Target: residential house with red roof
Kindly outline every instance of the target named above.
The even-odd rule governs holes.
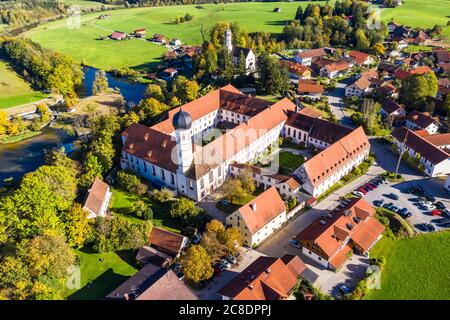
[[[339,206],[316,220],[295,237],[302,244],[302,253],[309,257],[323,267],[328,269],[335,270],[339,269],[345,262],[353,250],[360,254],[366,255],[376,242],[380,239],[385,228],[375,217],[376,210],[365,200],[361,198],[353,198],[348,204]]]
[[[359,66],[367,66],[373,63],[375,61],[374,60],[371,55],[359,51],[353,50],[352,50],[346,55],[355,62],[353,63]]]
[[[171,232],[165,229],[160,228],[156,227],[153,227],[149,237],[149,245],[154,248],[173,257],[178,257],[182,250],[187,246],[188,242],[188,238],[182,235]]]
[[[236,211],[226,217],[226,224],[238,228],[241,232],[246,246],[256,247],[258,245],[283,225],[288,219],[286,205],[274,185],[263,192],[254,199],[244,205]]]
[[[88,191],[88,193],[83,209],[87,211],[89,214],[87,218],[89,219],[106,216],[112,194],[109,185],[104,182],[96,177],[91,187]]]
[[[420,134],[404,127],[397,128],[392,132],[393,142],[397,147],[397,151],[401,153],[407,152],[409,156],[418,159],[420,165],[423,169],[424,173],[431,177],[442,176],[450,174],[450,154],[445,150],[440,148],[433,143],[439,144],[440,142],[436,141]],[[447,137],[443,137],[445,141]]]
[[[318,58],[322,58],[327,56],[327,52],[325,48],[320,48],[316,49],[313,49],[301,51],[297,53],[294,57],[294,61],[297,63],[302,64],[306,66],[311,66],[312,62]]]
[[[121,40],[125,40],[127,38],[127,34],[122,32],[116,31],[114,31],[110,36],[111,39],[120,41]]]
[[[304,65],[289,61],[285,60],[280,60],[280,64],[284,66],[288,69],[288,71],[290,78],[297,79],[307,79],[311,78],[312,70],[308,67]]]
[[[362,75],[361,76],[351,83],[345,87],[345,96],[348,97],[361,97],[372,90],[370,90],[371,83],[367,77]]]
[[[261,256],[240,273],[226,285],[217,292],[224,300],[285,300],[290,298],[293,289],[296,285],[301,274],[306,270],[306,266],[298,256],[287,254],[280,258]]]
[[[307,79],[299,79],[298,84],[297,91],[299,95],[306,96],[313,98],[321,97],[324,92],[324,86],[317,83],[316,81]]]
[[[406,115],[406,111],[404,107],[404,105],[399,104],[391,98],[387,97],[387,98],[381,100],[381,113],[383,117],[385,117],[404,118]]]
[[[438,121],[432,117],[428,112],[421,112],[414,110],[408,114],[406,118],[406,122],[405,126],[410,129],[415,130],[419,130],[423,129],[427,130],[430,134],[434,134],[438,132],[440,126]]]
[[[333,79],[334,78],[338,76],[344,75],[349,70],[351,66],[350,65],[347,61],[343,60],[339,60],[326,65],[321,68],[319,73],[321,77],[325,77]]]

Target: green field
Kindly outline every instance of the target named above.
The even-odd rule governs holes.
[[[279,173],[284,174],[290,174],[294,171],[301,165],[303,164],[304,160],[302,156],[294,154],[290,152],[280,152],[279,155],[279,167],[280,165]]]
[[[84,8],[85,7],[89,8],[92,7],[96,7],[101,5],[103,5],[99,2],[84,0],[60,0],[58,1],[69,5],[74,5],[79,6]]]
[[[382,20],[386,22],[393,20],[398,23],[413,26],[417,26],[430,28],[437,24],[445,27],[442,35],[446,37],[447,43],[450,39],[450,26],[447,26],[447,21],[449,21],[450,9],[450,0],[405,0],[402,6],[395,8],[389,8],[383,9],[381,16]]]
[[[86,300],[103,299],[104,297],[137,272],[137,268],[135,260],[136,250],[128,251],[112,252],[99,254],[87,252],[83,250],[77,250],[75,253],[79,256],[82,261],[80,273],[81,279],[80,278],[81,289],[66,289],[63,294],[66,299],[73,300]]]
[[[381,289],[371,291],[366,299],[379,300],[393,300],[400,299],[404,300],[417,299],[450,299],[450,251],[447,246],[450,242],[450,231],[424,234],[408,239],[393,240],[384,236],[374,247],[369,254],[372,257],[384,256],[388,260],[381,276]]]
[[[198,9],[193,5],[130,9],[111,11],[112,16],[104,20],[97,20],[99,13],[83,16],[80,29],[67,29],[66,20],[56,21],[37,28],[27,33],[26,36],[54,50],[71,55],[79,61],[83,60],[86,64],[103,69],[121,68],[126,66],[139,68],[148,66],[163,56],[166,48],[140,40],[115,41],[111,40],[94,40],[100,36],[105,36],[116,30],[129,33],[138,28],[146,28],[149,36],[159,32],[169,38],[178,37],[183,43],[192,44],[202,44],[201,28],[202,24],[205,38],[209,38],[209,30],[216,22],[237,21],[245,31],[262,31],[276,33],[281,32],[286,23],[294,17],[298,5],[306,6],[308,2],[295,2],[289,3],[279,2],[273,3],[252,3],[214,4],[202,5],[203,9]],[[181,24],[174,24],[175,17],[190,13],[194,17],[192,21]],[[274,7],[279,7],[282,11],[278,13],[273,12]],[[325,3],[325,0],[316,3]]]
[[[34,91],[27,82],[20,77],[6,62],[0,60],[0,109],[3,109],[37,101],[46,97],[46,95],[37,91]]]

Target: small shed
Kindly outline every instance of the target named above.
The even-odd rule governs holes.
[[[277,7],[273,9],[273,12],[277,12],[277,13],[281,12],[281,8]]]
[[[117,31],[115,31],[111,34],[110,38],[114,40],[118,40],[118,41],[126,39],[127,36],[126,33],[121,32]]]
[[[133,33],[136,39],[137,38],[145,38],[146,34],[146,29],[138,29],[133,32]]]

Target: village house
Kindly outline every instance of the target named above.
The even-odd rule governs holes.
[[[178,38],[174,38],[170,41],[170,45],[175,46],[180,46],[182,45],[181,40],[178,39]]]
[[[448,49],[442,48],[433,48],[432,52],[438,64],[443,63],[449,63],[450,61],[450,51],[449,53]]]
[[[296,285],[301,274],[306,270],[306,266],[298,256],[287,254],[280,258],[261,256],[246,268],[226,285],[217,292],[224,300],[282,300],[289,299],[293,290]]]
[[[346,73],[350,68],[350,66],[348,62],[344,60],[340,60],[326,65],[320,69],[320,76],[322,77],[326,77],[332,79],[339,76],[345,75]]]
[[[376,210],[362,198],[353,198],[349,203],[343,206],[341,205],[321,217],[315,221],[299,234],[295,238],[302,244],[302,253],[310,258],[323,267],[328,269],[335,270],[339,269],[345,262],[353,250],[362,255],[368,255],[369,251],[377,241],[381,238],[385,228],[375,217]]]
[[[226,224],[238,228],[241,232],[246,246],[256,247],[284,224],[291,216],[288,215],[286,205],[275,187],[270,187],[254,199],[226,217]]]
[[[345,87],[345,96],[348,97],[361,97],[367,93],[370,92],[370,88],[371,82],[364,76],[360,76],[360,77],[350,84]]]
[[[437,120],[432,117],[428,112],[421,112],[414,110],[408,114],[406,118],[406,122],[405,126],[410,129],[415,130],[419,130],[423,129],[427,130],[430,134],[434,134],[438,132],[440,126]]]
[[[125,40],[127,38],[127,34],[122,32],[116,31],[114,31],[110,36],[111,39],[119,41],[121,40]]]
[[[166,41],[165,37],[161,34],[154,34],[153,38],[151,40],[154,42],[160,43],[165,45]]]
[[[252,50],[253,49],[234,46],[232,43],[232,33],[230,29],[227,29],[225,36],[225,44],[228,51],[232,57],[232,61],[234,65],[238,65],[242,56],[245,61],[245,67],[247,71],[247,74],[249,74],[256,71],[256,57]]]
[[[83,209],[87,211],[89,214],[87,218],[91,219],[99,217],[105,217],[108,209],[112,194],[109,185],[104,182],[96,177],[91,187],[88,191],[88,193]]]
[[[169,81],[176,77],[178,74],[178,73],[177,69],[173,68],[168,68],[164,70],[163,71],[162,79]]]
[[[322,96],[324,92],[324,86],[317,83],[316,81],[312,80],[305,79],[305,80],[302,79],[298,81],[297,93],[300,95],[304,96],[308,96],[312,98],[318,98]]]
[[[309,134],[310,128],[300,136],[295,135],[302,130],[285,128],[288,119],[298,114],[297,106],[286,98],[274,103],[245,95],[231,85],[227,85],[187,104],[169,111],[166,119],[150,128],[139,124],[133,124],[122,133],[122,141],[123,145],[121,163],[123,169],[132,171],[159,187],[166,187],[192,199],[199,201],[218,188],[230,174],[230,165],[234,163],[249,163],[265,152],[268,147],[277,143],[280,136],[291,136],[318,147],[325,148],[338,140],[329,139],[321,142],[319,136]],[[326,163],[322,171],[331,171],[338,176],[342,173],[353,169],[360,159],[366,156],[364,149],[368,147],[367,138],[362,130],[362,136],[357,128],[354,135],[349,134],[347,139],[339,142],[347,146],[340,153],[344,159],[337,168],[337,163]],[[307,170],[304,175],[306,186],[302,185],[302,189],[313,191],[309,186],[312,180],[316,181],[316,172],[310,172],[315,176],[310,176]],[[205,145],[202,144],[203,136],[217,134],[215,139]],[[314,191],[314,197],[319,192],[323,192],[328,184],[319,183]],[[219,124],[231,124],[230,129],[223,133],[216,129]],[[304,164],[314,160],[315,156]]]
[[[148,263],[134,275],[105,297],[106,300],[198,300],[198,297],[192,289],[183,281],[179,279],[173,270],[162,268],[151,263]]]
[[[134,31],[133,34],[135,37],[136,38],[145,38],[146,34],[146,29],[138,29]]]
[[[402,153],[407,152],[409,156],[419,160],[419,164],[423,166],[424,173],[431,177],[442,176],[450,174],[450,155],[444,150],[439,148],[416,132],[404,127],[397,128],[392,132],[393,142],[397,147],[397,151]]]
[[[180,235],[158,227],[153,227],[149,237],[149,245],[154,248],[160,251],[173,257],[178,257],[182,251],[188,244],[188,238],[184,236]]]
[[[362,66],[367,66],[373,63],[375,61],[374,60],[371,55],[359,51],[353,50],[346,55],[353,60],[355,65]]]
[[[394,32],[397,27],[399,27],[399,24],[395,23],[394,21],[390,21],[387,25],[388,29],[389,34],[390,33]]]
[[[322,57],[326,57],[328,53],[326,52],[325,48],[317,48],[319,49],[314,49],[301,51],[297,53],[294,57],[294,61],[297,63],[302,64],[306,66],[311,66],[311,63],[316,59]]]
[[[406,111],[403,105],[398,104],[397,102],[392,99],[388,97],[381,100],[381,114],[384,118],[385,117],[404,118],[406,115]]]
[[[311,78],[312,73],[311,69],[304,65],[289,61],[285,60],[280,60],[280,64],[286,66],[288,70],[289,76],[290,78],[295,79],[307,79]]]

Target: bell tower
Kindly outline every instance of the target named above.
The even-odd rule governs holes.
[[[232,41],[232,33],[230,29],[228,28],[225,33],[225,44],[228,51],[229,52],[231,52],[233,48]]]
[[[176,137],[176,147],[178,163],[178,167],[177,171],[181,173],[185,173],[190,167],[192,163],[193,159],[193,151],[191,131],[192,120],[188,112],[184,112],[180,106],[180,111],[175,114],[173,120],[173,125],[175,129]]]

